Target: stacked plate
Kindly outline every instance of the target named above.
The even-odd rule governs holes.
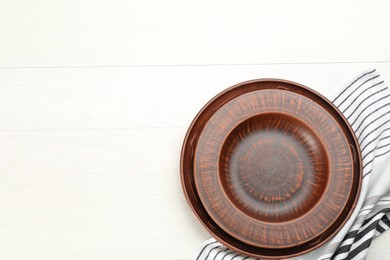
[[[347,221],[357,201],[361,183],[361,158],[358,143],[349,124],[335,106],[313,90],[299,84],[283,80],[262,79],[245,82],[232,87],[216,96],[201,110],[192,123],[184,141],[181,158],[181,176],[184,193],[194,213],[206,229],[219,241],[230,248],[250,256],[264,258],[285,258],[301,255],[321,246],[335,235]]]

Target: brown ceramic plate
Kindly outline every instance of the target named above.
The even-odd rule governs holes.
[[[299,84],[283,80],[263,79],[245,82],[228,89],[215,97],[197,115],[187,133],[183,146],[181,158],[181,175],[184,192],[193,211],[205,228],[218,240],[227,246],[242,253],[256,257],[275,258],[292,257],[306,253],[322,245],[335,235],[348,219],[354,208],[360,191],[361,179],[361,158],[358,143],[350,126],[340,112],[327,99],[310,89]]]

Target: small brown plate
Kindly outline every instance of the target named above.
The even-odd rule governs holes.
[[[189,129],[183,145],[181,160],[181,175],[184,192],[190,205],[198,219],[215,238],[227,246],[250,256],[266,258],[281,258],[297,256],[311,251],[325,243],[341,229],[354,209],[360,191],[361,179],[361,157],[358,143],[350,126],[337,108],[321,95],[306,87],[296,83],[283,80],[269,79],[261,79],[242,83],[228,89],[215,97],[199,112]]]

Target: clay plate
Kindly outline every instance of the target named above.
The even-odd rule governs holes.
[[[215,238],[227,246],[247,255],[264,258],[281,258],[297,256],[308,252],[322,245],[335,235],[347,220],[355,206],[360,191],[361,179],[361,158],[358,143],[348,123],[339,111],[326,99],[312,90],[299,84],[283,80],[261,79],[238,84],[216,96],[199,112],[189,129],[183,145],[181,160],[181,174],[183,189],[189,203],[198,219]]]

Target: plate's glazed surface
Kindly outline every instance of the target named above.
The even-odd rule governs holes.
[[[183,187],[189,203],[202,224],[222,243],[243,253],[257,257],[277,258],[294,256],[310,251],[329,240],[344,224],[355,205],[360,188],[361,176],[361,162],[358,144],[349,125],[337,109],[327,100],[313,91],[299,84],[281,80],[269,80],[265,79],[241,83],[221,93],[207,104],[194,120],[188,132],[183,146],[181,162],[181,171]]]

